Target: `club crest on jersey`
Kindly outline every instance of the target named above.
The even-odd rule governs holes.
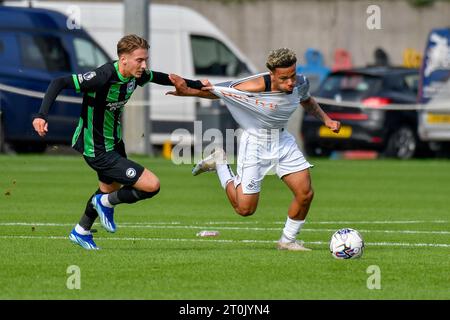
[[[84,74],[83,75],[83,79],[87,81],[91,80],[92,78],[96,76],[96,72],[94,71],[90,71],[92,72],[88,72]]]
[[[134,178],[136,175],[136,170],[133,168],[128,168],[126,171],[126,176],[129,178]]]
[[[258,185],[257,184],[254,179],[251,179],[249,184],[247,185],[247,189],[250,190],[257,190]]]
[[[127,86],[127,93],[132,93],[135,89],[135,79],[134,79],[128,83]]]

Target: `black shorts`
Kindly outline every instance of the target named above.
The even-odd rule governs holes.
[[[115,151],[110,151],[95,157],[89,157],[83,156],[88,165],[97,172],[98,180],[106,184],[111,184],[115,182],[125,185],[134,185],[138,180],[145,168],[139,164],[128,159],[123,145],[122,145]]]

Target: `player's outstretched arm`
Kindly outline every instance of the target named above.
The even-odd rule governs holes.
[[[73,79],[69,76],[65,77],[62,77],[52,80],[47,90],[42,102],[38,115],[35,116],[32,123],[35,130],[41,137],[45,136],[48,131],[48,127],[47,116],[51,106],[54,102],[59,94],[62,90],[71,86],[73,87],[72,80]]]
[[[152,78],[149,81],[156,84],[168,86],[173,86],[172,80],[170,79],[170,75],[166,73],[155,71],[149,71],[150,73],[146,75],[148,77],[149,74],[152,74]],[[202,82],[198,80],[194,80],[183,78],[182,78],[186,83],[186,85],[190,88],[198,89],[199,90],[203,88],[204,86]],[[142,80],[140,79],[139,78],[137,84],[141,85],[140,82],[145,81],[145,77],[144,75]]]
[[[302,105],[306,112],[310,113],[318,119],[322,121],[329,129],[336,133],[338,133],[340,129],[340,122],[338,121],[333,120],[326,114],[312,96],[310,98],[299,103]]]
[[[218,97],[208,90],[212,89],[212,84],[207,80],[202,80],[203,88],[199,89],[196,89],[188,86],[185,80],[181,77],[175,74],[170,74],[169,77],[171,81],[175,88],[175,91],[170,91],[166,93],[166,95],[185,96],[194,96],[202,98],[213,99],[218,99]]]

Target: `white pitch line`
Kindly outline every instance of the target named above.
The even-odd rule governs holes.
[[[275,243],[278,241],[266,240],[250,240],[252,239],[244,240],[218,239],[198,239],[176,238],[155,238],[135,237],[137,238],[129,237],[110,237],[112,238],[97,237],[96,240],[131,241],[165,241],[188,242],[197,242],[232,243]],[[450,244],[426,243],[415,243],[393,242],[367,242],[365,246],[387,246],[410,247],[437,247],[450,248]],[[0,236],[0,239],[23,239],[27,240],[32,239],[67,240],[68,240],[68,237],[56,236],[41,236],[7,235],[5,236]],[[307,244],[328,245],[328,242],[318,241],[314,241],[310,242],[304,242]]]
[[[450,221],[446,220],[400,220],[396,221],[388,220],[381,221],[308,221],[307,224],[417,224],[426,223],[441,224],[450,223]],[[267,222],[267,221],[211,221],[207,222],[198,222],[204,224],[209,224],[213,225],[218,224],[278,224],[285,224],[284,221]],[[177,224],[181,224],[178,221]]]
[[[426,223],[441,224],[450,223],[450,221],[444,220],[401,220],[397,221],[318,221],[316,222],[312,221],[307,223],[316,224],[417,224]],[[280,222],[278,223],[283,223],[284,225],[284,222]]]
[[[147,224],[120,224],[119,228],[133,228],[138,229],[142,228],[155,229],[202,229],[209,228],[209,226],[195,225],[159,225]],[[449,235],[450,231],[430,230],[432,231],[424,230],[380,230],[358,229],[359,232],[364,233],[381,233],[404,234],[426,234],[445,235]],[[281,228],[276,228],[268,227],[270,228],[258,227],[240,227],[218,226],[214,226],[220,230],[232,230],[255,231],[279,231]],[[71,226],[74,224],[42,223],[0,223],[0,226],[43,226],[54,227]],[[326,229],[312,228],[314,229],[303,228],[302,232],[335,232],[335,229]]]
[[[357,224],[428,224],[449,224],[450,226],[450,221],[446,220],[404,220],[392,221],[387,220],[383,221],[307,221],[307,225],[324,224],[344,224],[348,225]],[[193,224],[206,225],[239,225],[244,224],[254,225],[259,224],[268,225],[272,224],[277,225],[283,225],[286,223],[283,221],[268,221],[270,222],[262,221],[208,221],[206,222],[193,222]],[[68,226],[74,224],[66,223],[45,223],[35,222],[37,223],[29,222],[2,222],[0,226],[5,226],[24,225],[26,226],[31,225],[42,226],[46,225],[51,226]],[[123,222],[120,224],[124,226],[129,225],[182,225],[182,222],[163,222]]]
[[[450,231],[432,231],[410,230],[370,230],[358,229],[359,232],[364,233],[388,233],[411,234],[450,234]],[[193,225],[181,226],[147,225],[127,225],[123,227],[130,228],[139,228],[162,229],[197,229],[208,228],[208,226]],[[234,230],[257,231],[279,231],[281,228],[274,228],[252,227],[234,227],[220,226],[216,226],[217,229],[222,230]],[[318,229],[320,228],[309,229],[305,228],[301,231],[308,232],[335,232],[337,229]]]
[[[46,226],[53,227],[58,226],[56,227],[63,226],[74,226],[74,224],[66,223],[44,223],[38,222],[34,223],[22,222],[7,222],[5,223],[0,223],[0,226]]]

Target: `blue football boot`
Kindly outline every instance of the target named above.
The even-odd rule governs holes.
[[[92,199],[92,204],[97,212],[100,218],[101,225],[109,232],[113,233],[116,232],[116,226],[114,222],[114,208],[110,208],[103,205],[102,204],[100,199],[102,195],[103,194],[97,194],[99,195],[95,195]]]

